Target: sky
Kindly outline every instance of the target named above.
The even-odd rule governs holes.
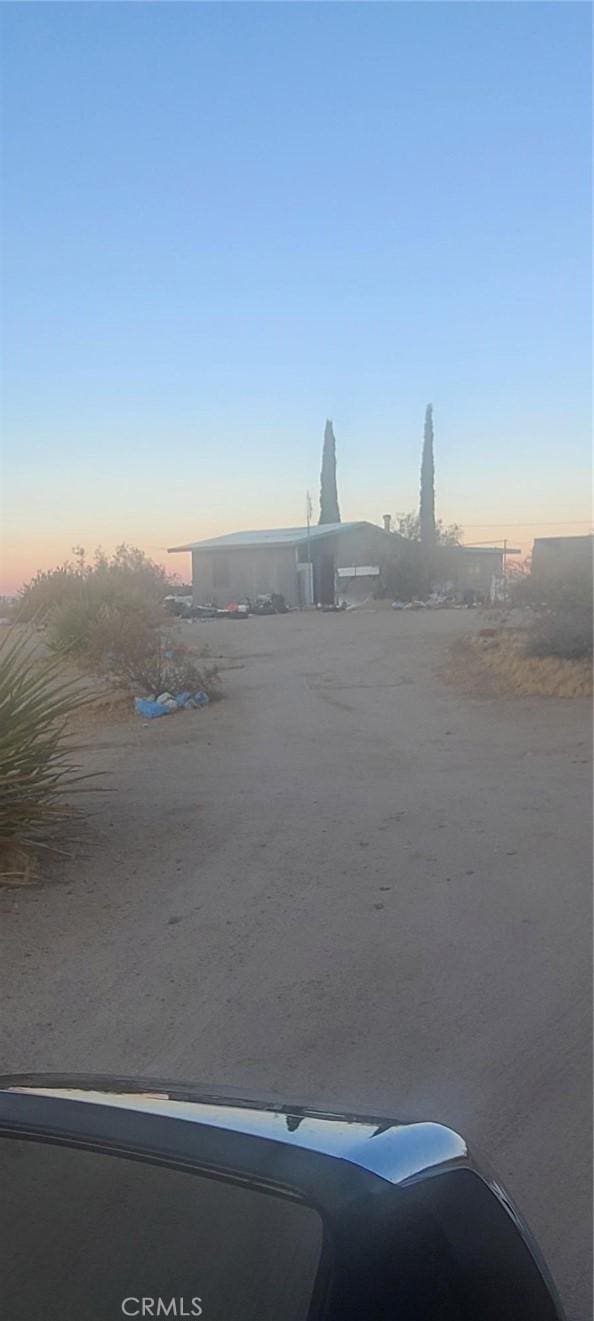
[[[321,448],[326,417],[334,419],[342,517],[375,521],[416,508],[425,405],[434,403],[437,513],[463,526],[467,544],[507,538],[527,550],[534,536],[590,530],[590,5],[579,3],[419,3],[404,4],[10,3],[0,6],[3,35],[3,554],[1,591],[12,591],[36,572],[68,557],[74,545],[111,547],[126,540],[187,577],[189,556],[167,557],[165,547],[237,529],[304,524],[308,488],[317,514]]]

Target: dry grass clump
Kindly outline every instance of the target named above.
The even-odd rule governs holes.
[[[459,640],[452,649],[444,674],[447,681],[467,692],[477,695],[515,696],[522,697],[533,696],[571,698],[591,696],[593,691],[592,663],[587,659],[563,659],[556,657],[537,657],[526,654],[526,634],[503,630],[494,638],[482,638],[475,636]]]

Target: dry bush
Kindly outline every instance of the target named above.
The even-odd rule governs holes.
[[[200,654],[177,642],[172,632],[139,615],[112,610],[107,612],[96,622],[89,639],[89,653],[96,667],[105,669],[119,681],[123,681],[134,689],[138,695],[158,695],[166,690],[174,694],[186,691],[194,692],[201,689],[214,699],[219,695],[220,679],[217,666],[208,662],[208,649],[204,648]]]
[[[84,552],[79,551],[75,562],[37,576],[21,593],[19,617],[46,624],[48,646],[61,655],[73,658],[90,670],[111,676],[118,683],[124,682],[138,694],[205,690],[212,699],[219,694],[220,681],[217,667],[206,662],[206,652],[201,655],[178,643],[166,627],[168,618],[163,605],[164,596],[171,583],[165,572],[138,550],[122,545],[110,559],[98,551],[91,566],[84,562]]]
[[[49,645],[56,651],[75,657],[82,657],[92,662],[102,662],[112,643],[128,630],[131,635],[139,638],[158,628],[167,618],[160,605],[143,596],[142,592],[131,590],[106,595],[101,592],[99,584],[82,583],[77,595],[54,607],[48,621],[47,638]]]
[[[571,604],[567,602],[538,616],[530,631],[526,647],[526,655],[533,657],[550,657],[568,660],[579,660],[591,658],[593,653],[593,616],[592,605]]]
[[[138,549],[122,544],[110,559],[100,550],[96,551],[92,564],[85,563],[84,552],[80,549],[74,562],[69,561],[55,569],[38,574],[20,592],[15,614],[19,622],[51,623],[62,614],[64,618],[63,633],[65,651],[70,635],[74,643],[103,605],[128,604],[131,608],[143,606],[147,610],[159,608],[172,581],[165,572]]]
[[[450,648],[449,658],[442,673],[446,681],[467,694],[475,696],[566,698],[587,697],[592,694],[592,668],[589,660],[574,660],[551,657],[531,657],[526,654],[526,632],[503,629],[496,639],[476,636],[460,639]]]

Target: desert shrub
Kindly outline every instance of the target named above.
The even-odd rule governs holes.
[[[81,582],[76,592],[70,594],[63,603],[55,605],[47,619],[47,641],[55,651],[93,661],[102,660],[111,643],[126,626],[138,632],[158,627],[166,616],[159,603],[148,598],[134,585],[124,588],[104,590],[102,583],[95,579]]]
[[[80,684],[65,675],[60,661],[55,658],[39,659],[30,635],[21,629],[9,631],[0,644],[0,877],[26,875],[32,850],[43,842],[51,828],[71,814],[68,795],[84,777],[72,759],[72,749],[66,734],[66,721],[72,713],[93,699],[92,694],[81,691]]]
[[[530,630],[526,649],[527,655],[534,657],[552,657],[571,660],[586,659],[593,656],[593,618],[592,603],[573,602],[565,600],[560,604],[538,615]]]
[[[72,606],[73,613],[70,618],[74,636],[78,635],[77,623],[83,625],[85,613],[88,619],[104,605],[120,602],[143,603],[147,609],[159,607],[171,582],[166,571],[152,561],[139,549],[122,544],[109,559],[99,548],[92,563],[86,563],[82,549],[77,550],[75,561],[69,561],[55,569],[39,573],[20,591],[16,612],[19,622],[49,623],[56,613]],[[66,638],[69,629],[65,623],[64,632]],[[78,612],[78,622],[74,616]]]
[[[117,683],[125,683],[141,694],[204,689],[213,698],[219,693],[219,674],[216,666],[207,664],[204,657],[177,642],[174,633],[166,628],[168,618],[162,601],[171,583],[165,572],[138,550],[123,545],[109,559],[99,550],[90,566],[84,562],[84,552],[79,551],[76,560],[48,573],[38,575],[21,593],[20,617],[45,623],[49,647],[59,655],[72,657],[91,670],[111,675]]]
[[[508,568],[508,593],[511,604],[515,606],[530,606],[536,609],[563,610],[575,607],[587,609],[592,608],[592,572],[589,562],[582,566],[575,566],[570,576],[560,577],[533,572],[531,556],[521,561],[510,561]]]
[[[178,642],[172,630],[159,626],[154,619],[142,613],[111,608],[105,611],[96,621],[89,635],[88,653],[96,668],[106,670],[119,682],[123,682],[134,688],[137,694],[158,695],[165,690],[174,693],[204,689],[212,699],[218,695],[220,681],[218,667],[208,663],[208,652],[206,648],[199,654]]]
[[[165,690],[175,694],[182,692],[194,693],[200,691],[205,692],[211,701],[218,701],[222,695],[220,670],[217,665],[213,663],[200,664],[194,659],[178,656],[171,667],[165,670]]]
[[[188,691],[192,693],[201,690],[207,693],[211,700],[216,700],[220,695],[220,672],[216,664],[208,661],[208,649],[204,649],[199,656],[182,645],[165,649],[165,663],[163,669],[163,691],[167,690],[173,694]]]
[[[94,623],[97,611],[97,605],[84,597],[83,590],[77,595],[69,595],[69,598],[52,609],[49,616],[48,635],[47,640],[52,649],[65,655],[81,655],[85,648],[90,630]]]
[[[563,581],[554,584],[543,590],[544,599],[550,608],[557,611],[572,610],[584,611],[592,613],[592,578],[586,574],[576,574],[571,580]]]

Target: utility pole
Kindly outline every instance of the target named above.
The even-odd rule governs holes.
[[[306,514],[307,536],[307,552],[308,574],[308,589],[313,597],[313,577],[311,563],[311,552],[310,529],[312,514],[312,502],[309,490],[306,490]]]
[[[502,562],[503,580],[503,598],[506,602],[508,598],[507,579],[507,550],[508,542],[507,538],[503,538],[503,558]]]

